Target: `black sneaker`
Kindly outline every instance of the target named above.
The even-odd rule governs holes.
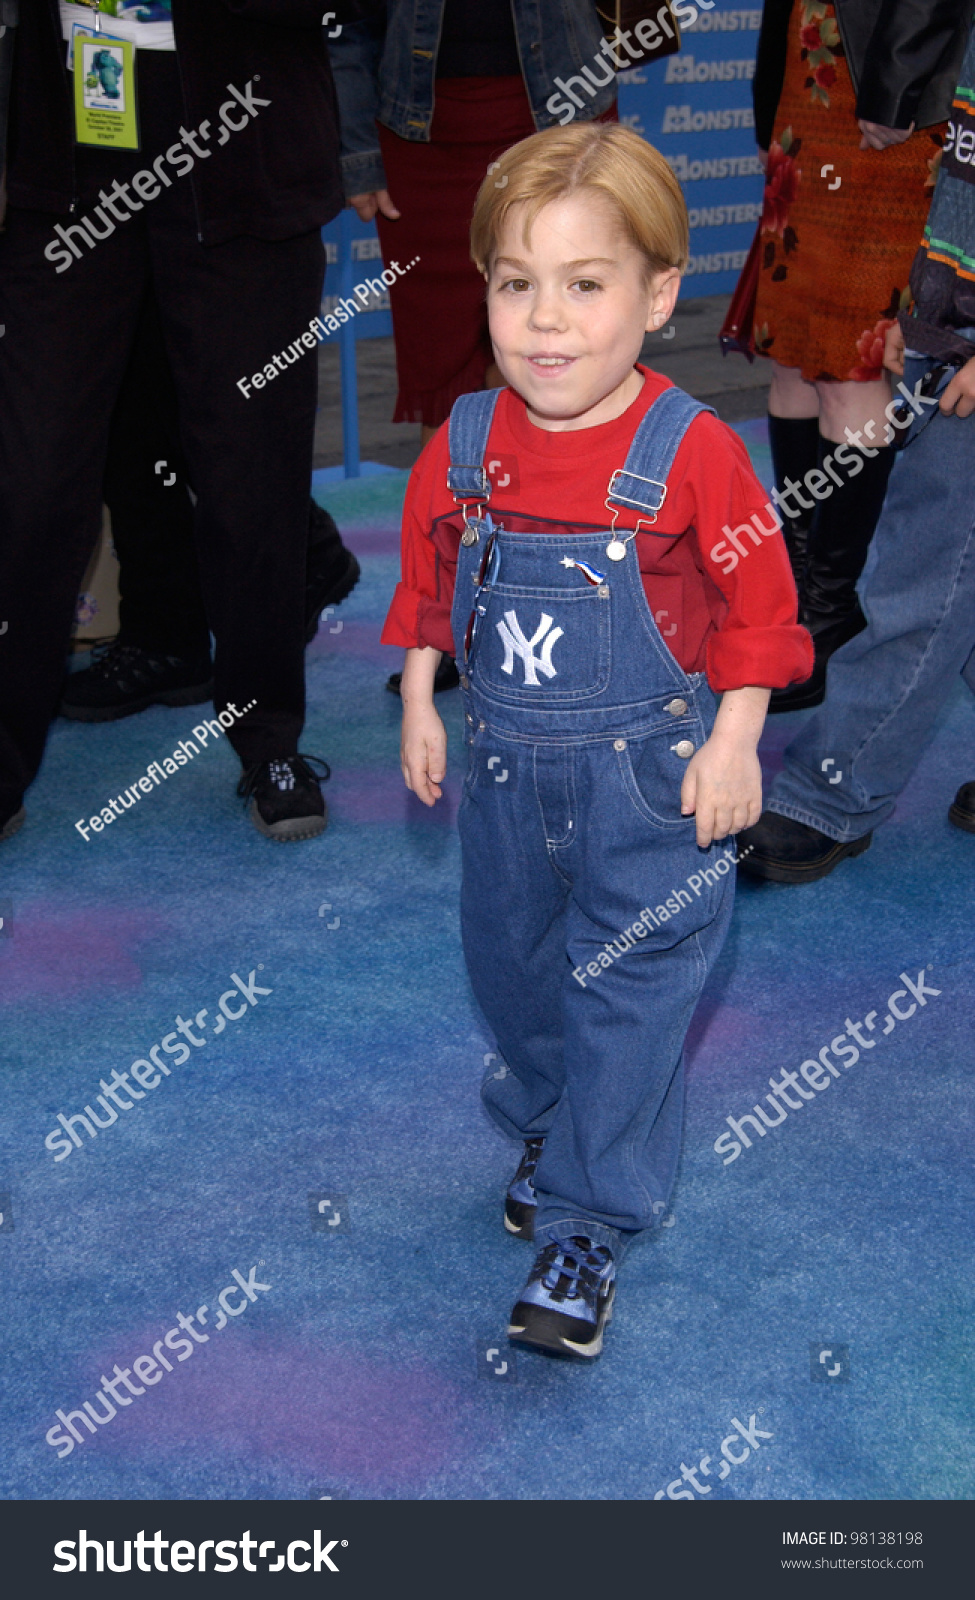
[[[14,836],[22,826],[26,818],[26,810],[21,804],[17,809],[6,814],[0,812],[0,843]]]
[[[777,882],[794,884],[815,881],[828,875],[844,858],[858,856],[870,847],[872,832],[847,842],[838,841],[809,826],[771,811],[764,811],[756,824],[741,831],[737,837],[738,868],[749,875]]]
[[[969,832],[975,833],[975,781],[969,781],[960,787],[948,812],[949,819],[955,826]]]
[[[600,1354],[605,1326],[611,1319],[615,1288],[615,1262],[610,1248],[594,1244],[587,1236],[576,1236],[549,1244],[541,1250],[511,1316],[507,1332],[512,1341],[557,1356],[593,1359]]]
[[[310,511],[305,600],[306,628],[305,642],[310,643],[317,633],[322,609],[339,603],[351,593],[361,576],[361,569],[356,557],[343,543],[337,526],[329,513],[312,499]]]
[[[255,827],[264,835],[279,842],[291,842],[315,837],[326,829],[327,811],[320,784],[331,776],[328,763],[301,754],[257,763],[245,771],[237,786],[238,795],[250,801],[248,813]],[[311,762],[322,768],[320,775],[313,770]]]
[[[435,694],[458,687],[460,679],[456,663],[453,657],[445,654],[441,658],[440,663],[436,671],[433,688]],[[388,691],[399,696],[401,690],[402,672],[397,672],[390,675],[385,686]]]
[[[531,1241],[533,1237],[536,1205],[534,1186],[534,1174],[544,1146],[544,1138],[538,1137],[525,1140],[523,1156],[505,1195],[504,1220],[505,1229],[516,1237]]]
[[[138,713],[156,703],[174,707],[192,705],[211,700],[213,692],[212,665],[208,657],[189,659],[124,644],[116,641],[106,646],[96,646],[92,653],[92,662],[88,669],[69,675],[59,710],[65,718],[89,722],[102,722],[120,719]]]

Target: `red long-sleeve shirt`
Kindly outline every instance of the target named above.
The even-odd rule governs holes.
[[[663,638],[685,672],[703,671],[716,692],[752,685],[782,687],[808,677],[814,663],[811,637],[797,622],[797,598],[784,542],[739,436],[713,415],[701,414],[691,423],[674,460],[664,504],[651,531],[639,530],[635,541],[645,593]],[[491,514],[503,523],[505,513],[597,528],[609,526],[610,513],[604,504],[612,471],[623,467],[634,433],[649,405],[671,382],[641,365],[645,382],[639,396],[618,419],[586,429],[552,432],[530,422],[523,398],[505,389],[498,399],[485,460],[492,481]],[[383,643],[407,647],[428,646],[453,654],[450,615],[463,515],[445,484],[449,458],[447,423],[428,444],[413,469],[406,496],[402,534],[402,574],[383,631]],[[635,527],[636,514],[621,510],[616,531],[624,537]]]

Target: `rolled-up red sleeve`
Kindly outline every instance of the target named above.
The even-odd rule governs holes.
[[[428,444],[413,468],[408,484],[404,505],[401,539],[401,580],[397,585],[381,636],[381,643],[407,648],[430,647],[452,654],[454,649],[450,624],[454,567],[444,563],[434,537],[436,522],[454,505],[446,490],[446,472],[449,458],[446,424]]]
[[[717,693],[748,686],[782,687],[808,679],[814,665],[813,645],[808,631],[799,624],[797,593],[776,507],[754,473],[744,442],[728,427],[710,415],[697,418],[681,446],[675,468],[685,450],[689,455],[673,512],[693,525],[703,569],[725,603],[711,609],[715,625],[706,642],[706,669],[709,684]]]

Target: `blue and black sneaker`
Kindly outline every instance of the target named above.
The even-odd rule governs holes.
[[[531,1241],[533,1237],[536,1202],[534,1184],[535,1171],[543,1149],[544,1139],[537,1137],[526,1140],[522,1159],[505,1195],[504,1226],[508,1232],[519,1238]]]
[[[514,1307],[507,1332],[512,1341],[553,1355],[593,1359],[601,1353],[604,1327],[611,1318],[615,1289],[616,1267],[610,1248],[595,1244],[584,1235],[546,1245],[538,1255],[522,1294]]]

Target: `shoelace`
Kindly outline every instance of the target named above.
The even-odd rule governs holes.
[[[537,1260],[531,1276],[532,1280],[540,1280],[555,1299],[577,1299],[581,1293],[588,1305],[595,1305],[601,1280],[601,1271],[612,1258],[611,1253],[606,1246],[593,1247],[589,1238],[577,1237],[570,1242],[579,1249],[573,1250],[563,1243],[553,1243],[544,1249]]]
[[[301,753],[292,757],[258,762],[245,770],[237,786],[237,795],[248,800],[259,784],[265,771],[278,789],[295,788],[295,778],[312,783],[327,781],[330,777],[330,768],[327,762],[314,756]],[[280,780],[286,774],[291,777],[291,782]],[[322,769],[316,772],[315,767]]]

